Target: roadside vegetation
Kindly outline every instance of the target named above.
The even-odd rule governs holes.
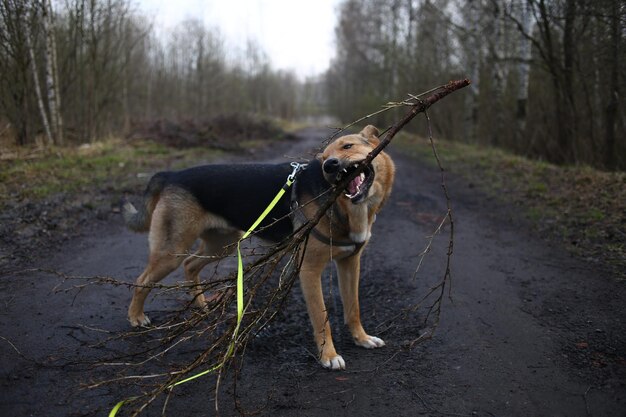
[[[272,141],[288,137],[279,125],[272,120],[241,115],[233,115],[216,118],[199,123],[194,122],[178,123],[160,120],[135,126],[133,132],[126,138],[110,138],[74,147],[5,146],[0,152],[0,208],[11,202],[19,203],[28,200],[42,200],[56,193],[69,193],[88,192],[106,183],[110,190],[121,191],[145,183],[145,176],[158,170],[182,168],[198,162],[209,162],[227,152],[249,152]]]
[[[0,146],[0,269],[7,265],[17,265],[20,261],[81,233],[87,233],[95,222],[109,220],[119,212],[120,199],[125,193],[140,195],[150,176],[158,171],[182,168],[223,158],[226,153],[237,154],[253,153],[270,143],[290,137],[275,122],[268,119],[258,119],[240,115],[198,123],[175,123],[161,121],[139,126],[125,138],[114,137],[78,146]]]
[[[436,142],[439,155],[446,171],[453,175],[460,175],[468,181],[469,185],[493,198],[497,202],[518,207],[525,218],[533,224],[537,231],[559,242],[577,256],[592,264],[604,263],[622,279],[626,279],[626,172],[604,172],[585,166],[559,166],[546,162],[527,159],[499,149],[440,140]],[[426,139],[404,133],[396,142],[406,153],[435,165],[430,145]]]
[[[208,148],[175,149],[149,140],[127,141],[116,138],[106,140],[74,148],[68,147],[43,149],[33,148],[21,148],[16,159],[7,159],[5,152],[0,164],[0,270],[17,267],[34,255],[45,256],[50,249],[77,236],[89,233],[98,222],[111,220],[119,211],[119,202],[124,193],[140,194],[148,179],[149,175],[159,170],[179,167],[201,160],[211,161],[224,151]]]
[[[201,148],[173,149],[161,144],[146,140],[131,142],[125,142],[117,137],[91,144],[83,145],[76,148],[52,148],[45,151],[35,148],[21,150],[26,156],[9,161],[3,161],[0,167],[0,205],[3,207],[10,202],[34,201],[47,198],[56,193],[75,193],[87,191],[105,183],[119,190],[134,186],[135,180],[142,177],[142,172],[150,172],[156,169],[164,169],[168,166],[182,165],[186,161],[200,157],[210,159],[222,152],[218,150]]]

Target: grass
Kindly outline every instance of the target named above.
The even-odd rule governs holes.
[[[73,148],[54,148],[43,151],[35,149],[21,150],[22,154],[29,155],[0,161],[0,207],[4,207],[9,201],[43,200],[55,193],[77,193],[95,185],[104,183],[119,189],[133,185],[139,172],[152,172],[158,170],[180,168],[201,160],[210,161],[221,155],[221,151],[205,148],[175,149],[151,141],[124,142],[118,139],[111,139],[97,143]]]
[[[540,161],[535,161],[497,149],[444,141],[436,141],[437,148],[444,167],[450,173],[460,175],[480,190],[502,203],[513,204],[521,209],[522,214],[535,225],[538,230],[561,242],[567,249],[587,261],[602,263],[612,268],[621,279],[626,279],[626,172],[603,172],[584,166],[558,166]],[[404,134],[395,143],[410,155],[434,164],[431,148],[426,139]]]

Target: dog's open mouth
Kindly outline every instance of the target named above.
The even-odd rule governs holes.
[[[365,198],[373,182],[375,174],[371,165],[366,165],[362,172],[349,182],[345,190],[344,195],[351,200],[352,203],[357,203]],[[340,180],[354,171],[359,164],[355,163],[339,171],[337,175],[337,181],[341,181]]]

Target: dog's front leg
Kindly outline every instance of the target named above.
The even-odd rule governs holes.
[[[300,281],[308,312],[313,328],[315,342],[317,346],[319,356],[319,360],[322,366],[331,369],[345,369],[345,362],[341,356],[337,354],[333,344],[330,326],[327,311],[325,306],[321,284],[321,273],[325,264],[319,262],[307,262],[306,258],[300,270]]]
[[[361,323],[358,290],[359,292],[360,264],[360,252],[355,255],[342,259],[336,261],[338,272],[340,290],[344,312],[344,321],[348,326],[354,340],[357,345],[367,348],[376,348],[384,346],[385,342],[380,338],[368,335],[363,328]]]

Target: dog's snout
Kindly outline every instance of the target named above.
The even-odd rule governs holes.
[[[338,159],[336,158],[328,158],[323,164],[323,169],[325,173],[331,174],[337,172],[339,169],[340,164]]]

